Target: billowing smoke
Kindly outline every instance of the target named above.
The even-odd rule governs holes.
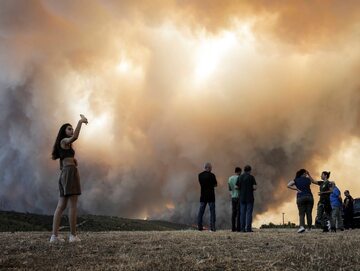
[[[292,197],[293,193],[285,193],[285,185],[299,167],[314,170],[347,140],[359,137],[360,99],[360,24],[360,6],[350,1],[318,1],[288,4],[281,1],[207,1],[125,1],[19,1],[0,2],[0,166],[0,208],[51,214],[57,203],[58,162],[50,161],[50,154],[58,129],[63,123],[71,122],[75,127],[79,113],[85,114],[89,120],[75,145],[83,189],[79,207],[83,213],[116,215],[127,217],[152,217],[187,223],[195,223],[200,191],[197,178],[204,162],[211,161],[219,183],[217,190],[217,216],[219,224],[226,225],[230,212],[227,180],[236,166],[252,165],[258,184],[255,212],[260,214],[275,208]]]

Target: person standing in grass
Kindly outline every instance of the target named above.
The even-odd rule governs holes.
[[[216,222],[215,203],[215,188],[217,185],[216,175],[212,173],[212,167],[211,163],[207,162],[204,166],[204,171],[199,174],[198,177],[201,189],[200,204],[198,215],[198,230],[203,231],[203,216],[207,205],[209,205],[210,211],[210,227],[211,231],[216,231],[215,222]]]
[[[335,182],[332,182],[332,192],[330,195],[331,209],[332,207],[331,216],[331,221],[330,219],[331,225],[331,231],[336,233],[336,229],[340,229],[342,231],[344,230],[343,226],[342,211],[342,202],[341,193],[337,186],[336,186]]]
[[[309,174],[309,176],[313,184],[319,185],[320,189],[319,195],[320,197],[317,208],[317,218],[321,223],[321,227],[322,225],[323,232],[329,232],[329,229],[327,223],[329,222],[331,215],[331,210],[330,195],[332,192],[332,185],[330,181],[329,182],[330,172],[324,171],[323,171],[321,175],[321,181],[315,181]]]
[[[300,169],[296,174],[295,179],[289,182],[287,186],[290,189],[297,191],[297,205],[299,213],[299,223],[300,227],[299,228],[298,233],[302,233],[305,232],[305,214],[306,216],[307,224],[307,228],[310,232],[312,225],[312,213],[314,201],[310,186],[311,185],[311,181],[309,177],[310,174],[304,169]]]
[[[343,205],[344,217],[344,228],[347,229],[353,228],[353,211],[354,213],[353,203],[354,201],[348,190],[345,190],[344,193],[345,197]]]
[[[244,167],[244,173],[239,178],[236,184],[240,192],[240,227],[241,225],[240,231],[245,232],[252,232],[252,218],[254,203],[254,192],[256,189],[257,184],[255,179],[253,175],[251,175],[252,167],[248,165]]]
[[[236,183],[238,179],[241,174],[242,170],[240,167],[236,167],[235,170],[235,175],[232,175],[228,180],[228,185],[231,196],[232,206],[232,221],[231,219],[232,225],[232,230],[233,232],[238,231],[240,231],[240,210],[239,195],[239,191],[236,185]]]
[[[80,179],[77,167],[77,161],[74,157],[76,153],[72,147],[72,143],[77,140],[83,123],[87,124],[89,122],[82,114],[74,132],[71,124],[67,123],[61,126],[54,145],[52,153],[52,159],[55,160],[60,159],[60,166],[61,172],[59,180],[59,188],[60,196],[58,200],[58,204],[54,214],[52,235],[50,239],[50,243],[64,242],[65,240],[59,237],[58,234],[62,214],[66,207],[68,202],[70,203],[69,213],[70,227],[70,231],[69,242],[79,242],[80,238],[76,234],[77,206],[78,197],[81,193],[80,183]]]

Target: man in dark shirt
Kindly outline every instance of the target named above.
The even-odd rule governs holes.
[[[212,172],[212,166],[210,163],[206,163],[204,167],[205,170],[198,175],[199,182],[201,187],[200,206],[198,216],[198,228],[201,232],[203,229],[203,217],[205,210],[207,204],[209,204],[210,210],[210,227],[211,231],[216,231],[215,224],[216,219],[215,208],[215,192],[214,188],[217,186],[217,182],[216,177]]]
[[[244,174],[239,176],[239,178],[236,184],[240,192],[240,224],[242,232],[252,232],[252,217],[254,202],[254,192],[256,189],[256,181],[253,175],[251,175],[251,166],[248,165],[244,167]]]
[[[353,214],[354,210],[353,205],[353,201],[354,201],[348,190],[345,190],[344,193],[345,197],[343,206],[344,216],[344,225],[345,229],[348,229],[353,228]]]
[[[319,196],[320,196],[317,208],[317,220],[320,221],[323,231],[324,232],[328,232],[329,230],[327,223],[329,222],[331,215],[332,207],[331,209],[330,199],[330,195],[332,192],[332,185],[330,181],[329,182],[330,172],[323,171],[321,177],[322,181],[315,181],[311,178],[312,183],[319,185],[320,189]]]

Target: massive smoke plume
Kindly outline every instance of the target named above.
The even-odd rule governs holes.
[[[315,172],[345,143],[359,136],[360,98],[360,23],[360,6],[354,1],[298,1],[293,3],[278,1],[202,1],[96,1],[59,1],[18,1],[0,2],[0,166],[0,208],[51,214],[57,203],[58,163],[50,160],[50,153],[59,127],[68,121],[75,125],[80,112],[90,119],[75,145],[83,189],[80,206],[82,212],[130,217],[155,217],[186,223],[194,223],[198,206],[199,190],[197,175],[206,161],[211,161],[219,183],[217,190],[217,214],[219,223],[225,225],[229,219],[229,197],[227,189],[227,179],[237,165],[252,164],[259,188],[256,195],[255,213],[259,214],[273,210],[294,196],[285,190],[285,185],[298,168],[305,167]]]

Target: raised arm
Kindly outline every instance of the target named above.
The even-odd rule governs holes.
[[[72,143],[78,139],[80,132],[82,124],[83,123],[87,124],[88,122],[87,118],[83,115],[81,113],[80,117],[82,118],[78,121],[76,128],[72,137],[68,138],[64,138],[61,142],[63,144],[68,145]]]

